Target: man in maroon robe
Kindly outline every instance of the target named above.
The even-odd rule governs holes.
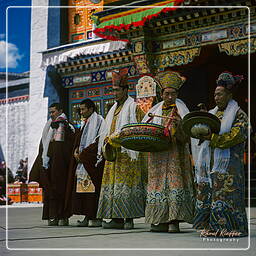
[[[83,122],[80,130],[77,132],[73,149],[73,156],[71,160],[68,180],[69,184],[67,188],[66,195],[67,200],[65,206],[67,217],[74,215],[84,215],[84,220],[78,220],[78,226],[87,227],[97,227],[101,226],[101,219],[97,219],[96,216],[101,185],[104,163],[102,160],[96,168],[98,145],[97,137],[99,136],[101,127],[104,125],[104,120],[102,116],[96,113],[96,107],[93,101],[89,99],[85,99],[80,104],[80,112]]]
[[[68,170],[69,163],[72,155],[72,150],[74,139],[75,128],[68,122],[66,115],[62,111],[62,109],[59,103],[53,103],[49,108],[50,118],[45,125],[42,136],[39,149],[39,153],[32,167],[30,174],[29,181],[37,181],[43,189],[43,209],[42,220],[48,220],[48,225],[53,226],[61,225],[64,226],[68,226],[68,220],[64,211],[65,198],[66,186],[67,186]]]

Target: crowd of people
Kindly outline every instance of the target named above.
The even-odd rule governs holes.
[[[150,231],[176,233],[180,232],[180,222],[192,223],[195,229],[208,230],[208,236],[247,236],[248,232],[247,217],[245,207],[243,154],[247,138],[248,126],[247,116],[232,97],[233,90],[242,78],[225,71],[218,77],[214,94],[216,107],[208,112],[216,116],[221,122],[219,133],[210,132],[201,138],[200,145],[195,145],[198,153],[193,166],[190,155],[192,142],[190,135],[185,132],[182,125],[182,119],[189,111],[185,103],[178,98],[179,90],[185,80],[178,72],[168,71],[159,73],[155,78],[161,89],[161,95],[162,101],[155,105],[145,114],[128,94],[127,72],[121,70],[112,72],[112,90],[115,98],[115,102],[108,112],[105,120],[101,115],[97,114],[94,102],[88,98],[80,102],[81,128],[75,129],[68,120],[59,103],[53,103],[49,108],[50,118],[44,127],[37,157],[31,170],[29,180],[38,182],[43,189],[43,210],[42,219],[47,221],[50,226],[67,226],[72,215],[80,215],[84,218],[79,220],[77,225],[83,227],[101,227],[105,229],[134,229],[134,218],[145,217],[145,221],[150,224]],[[120,145],[120,131],[124,125],[142,122],[164,126],[170,138],[169,149],[159,152],[152,152],[148,153],[131,150]]]
[[[13,183],[14,181],[14,177],[12,171],[6,166],[6,162],[4,161],[3,160],[0,164],[0,205],[12,204],[14,202],[9,198],[8,197],[6,191],[6,184],[9,183]]]
[[[27,183],[28,181],[27,175],[28,171],[28,158],[25,158],[25,160],[21,159],[15,176],[13,174],[11,170],[6,166],[6,162],[4,161],[3,160],[0,164],[0,205],[13,204],[13,200],[9,197],[7,195],[6,188],[6,184],[12,184],[12,183],[16,184],[23,183]]]

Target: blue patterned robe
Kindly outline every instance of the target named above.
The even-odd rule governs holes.
[[[236,116],[231,128],[230,132],[221,135],[213,134],[210,144],[212,150],[211,159],[211,164],[213,164],[213,154],[214,148],[218,148],[223,149],[230,148],[230,161],[226,173],[224,174],[216,172],[211,173],[212,185],[211,189],[208,183],[199,182],[197,189],[196,216],[194,222],[194,228],[199,229],[205,229],[221,233],[221,231],[226,230],[227,232],[236,231],[242,236],[246,236],[248,233],[248,228],[247,217],[245,209],[245,184],[244,169],[243,156],[245,148],[245,141],[247,140],[248,126],[248,119],[246,114],[240,109],[236,112]],[[223,117],[223,111],[219,111],[215,114],[221,121]]]

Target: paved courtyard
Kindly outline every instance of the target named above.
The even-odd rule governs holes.
[[[46,222],[41,220],[41,213],[42,209],[41,205],[18,205],[16,206],[10,206],[7,210],[7,219],[5,206],[0,208],[0,214],[1,218],[0,223],[0,242],[1,246],[0,251],[0,255],[12,256],[16,255],[20,256],[31,255],[102,255],[106,256],[111,255],[175,255],[233,255],[254,255],[256,247],[256,208],[251,208],[251,233],[250,238],[231,238],[227,239],[213,238],[201,238],[199,233],[192,229],[191,225],[184,223],[181,224],[181,234],[157,233],[149,232],[149,225],[145,224],[143,218],[135,219],[135,229],[131,230],[117,230],[111,229],[76,227],[76,221],[82,217],[74,216],[70,219],[70,226],[64,227],[48,227]],[[7,222],[8,228],[5,227]]]

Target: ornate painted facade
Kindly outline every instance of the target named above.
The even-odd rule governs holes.
[[[69,30],[68,44],[62,45],[61,41],[57,47],[50,46],[36,50],[42,52],[42,62],[46,78],[43,91],[47,92],[48,104],[57,99],[63,99],[68,116],[75,124],[79,123],[78,116],[76,110],[79,103],[85,96],[95,100],[99,112],[104,115],[113,102],[113,97],[111,91],[111,70],[125,67],[129,68],[129,76],[130,94],[135,97],[135,87],[139,78],[144,75],[153,75],[164,69],[170,69],[181,72],[188,79],[180,91],[180,96],[192,111],[198,103],[203,102],[210,108],[214,105],[213,94],[217,75],[225,70],[244,75],[245,79],[241,87],[235,96],[243,109],[248,111],[248,79],[251,75],[251,81],[255,80],[254,72],[248,73],[248,58],[255,59],[256,24],[255,1],[238,0],[216,0],[166,1],[160,0],[152,1],[148,0],[134,1],[120,0],[122,1],[97,1],[97,5],[103,5],[103,11],[94,14],[95,35],[102,36],[90,39],[84,35],[92,28],[86,25],[85,18],[81,19],[76,30],[74,24],[77,18],[71,15],[66,17],[68,24],[62,30],[61,34]],[[256,126],[256,109],[251,108],[251,125]],[[122,41],[127,44],[115,46],[113,39]],[[56,41],[53,35],[47,37],[48,42]],[[47,29],[51,28],[52,20],[48,17]],[[72,5],[86,2],[73,0]],[[256,93],[255,87],[251,87],[251,95]],[[153,4],[158,10],[150,10]],[[80,8],[85,16],[86,8]],[[142,5],[144,13],[137,7]],[[76,35],[84,32],[82,36]],[[178,5],[174,8],[174,2]],[[117,6],[121,8],[111,8]]]
[[[133,16],[137,11],[138,2],[134,8],[132,3],[127,4],[132,8],[115,9],[107,8],[100,12],[94,14],[98,19],[98,26],[102,29],[99,35],[105,37],[108,43],[114,34],[118,40],[128,41],[127,47],[113,52],[106,52],[98,54],[87,54],[68,59],[64,62],[56,64],[55,68],[61,79],[63,88],[68,89],[69,114],[73,121],[77,122],[75,111],[78,102],[84,97],[91,97],[97,104],[99,112],[104,115],[109,104],[113,102],[111,94],[111,70],[124,67],[129,67],[131,94],[135,95],[134,87],[140,75],[154,74],[161,70],[168,68],[183,71],[187,67],[194,67],[204,59],[207,63],[207,50],[215,48],[214,53],[220,57],[224,54],[228,56],[244,56],[243,62],[246,63],[245,59],[250,47],[250,53],[255,53],[256,28],[255,7],[250,6],[250,2],[242,1],[232,3],[232,0],[224,3],[233,7],[229,8],[219,7],[202,8],[202,4],[208,6],[219,5],[224,6],[223,1],[198,1],[177,1],[184,4],[178,8],[167,11],[163,8],[147,21],[147,16],[143,18],[143,22],[132,23]],[[113,21],[116,27],[116,18],[131,16],[131,23],[120,29],[111,26],[101,27],[101,23]],[[160,7],[174,1],[154,1],[154,5]],[[125,1],[108,1],[110,6],[122,5]],[[153,4],[149,1],[141,1],[141,5],[146,7]],[[89,45],[94,45],[96,41],[88,42]],[[248,17],[249,13],[251,18],[249,27]],[[78,5],[85,1],[75,1]],[[249,31],[250,29],[250,43],[248,43]],[[196,102],[189,104],[194,107]],[[69,18],[69,23],[74,21]],[[228,63],[223,68],[228,68]],[[204,82],[212,78],[208,77]],[[215,73],[219,72],[217,67]],[[87,29],[84,24],[83,29]],[[84,13],[86,8],[83,8]],[[203,100],[208,101],[208,98]]]

